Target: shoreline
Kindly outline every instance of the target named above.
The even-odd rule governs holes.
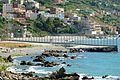
[[[25,47],[21,48],[13,48],[13,50],[10,50],[10,48],[4,47],[0,47],[1,48],[5,49],[3,50],[7,49],[10,51],[6,52],[5,50],[5,53],[0,52],[0,56],[4,57],[8,57],[6,56],[17,54],[15,55],[19,54],[18,55],[22,54],[20,55],[32,54],[42,52],[45,50],[63,50],[68,51],[68,49],[81,49],[83,53],[85,51],[86,53],[87,49],[89,53],[90,51],[90,50],[94,52],[97,52],[97,50],[102,49],[103,49],[102,53],[105,49],[106,50],[111,47],[107,46],[94,46],[90,45],[92,46],[88,45],[73,45],[73,47],[64,47],[61,45],[57,45],[45,43],[38,43],[24,42],[10,41],[1,41],[0,43],[16,43],[20,44],[18,43],[33,45],[31,47],[27,47],[23,48]],[[110,51],[108,50],[107,52],[116,51],[116,48],[111,48],[111,50]]]
[[[54,44],[45,44],[41,43],[43,44],[39,43],[40,44],[34,43],[29,43],[30,44],[34,45],[33,46],[33,47],[19,48],[14,48],[17,50],[13,52],[15,53],[12,52],[8,53],[2,53],[3,54],[6,56],[6,54],[9,55],[16,54],[19,56],[21,55],[18,55],[19,54],[23,55],[23,56],[27,55],[25,56],[31,55],[35,55],[33,54],[38,53],[40,56],[40,53],[44,53],[41,51],[48,50],[49,53],[49,50],[54,51],[53,49],[55,49],[55,52],[57,48],[58,52],[60,51],[58,50],[68,50],[66,49],[65,48],[65,47],[53,45]],[[92,80],[96,79],[95,80],[99,78],[100,80],[104,79],[102,80],[108,79],[106,78],[111,79],[115,80],[113,78],[117,79],[115,78],[119,79],[118,78],[120,79],[120,76],[108,76],[103,79],[103,78],[102,77],[104,76],[92,76],[92,77],[88,75],[84,74],[88,77],[85,78],[90,78],[94,77],[94,79]],[[80,77],[80,79],[78,80],[84,80]],[[54,54],[54,52],[52,52],[50,53]],[[79,76],[81,76],[83,75],[79,74]],[[83,47],[87,47],[89,46],[85,46]],[[51,57],[50,54],[49,56]],[[13,43],[12,41],[11,43]],[[9,71],[8,69],[7,71]],[[13,71],[15,70],[11,70]],[[34,72],[33,70],[32,72]],[[16,72],[12,72],[14,73]],[[84,75],[83,77],[85,77]],[[28,44],[28,41],[27,43]],[[0,54],[1,56],[1,53]],[[74,60],[74,57],[73,58]]]

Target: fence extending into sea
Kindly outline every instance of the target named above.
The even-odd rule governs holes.
[[[95,38],[91,37],[93,38],[90,37],[74,35],[51,35],[53,36],[38,37],[32,37],[18,38],[9,38],[6,40],[15,41],[29,42],[42,43],[46,43],[57,44],[72,45],[86,45],[101,46],[116,46],[117,47],[117,51],[120,52],[120,37],[118,36],[107,36],[93,37]]]

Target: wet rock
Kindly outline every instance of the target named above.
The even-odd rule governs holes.
[[[10,54],[7,58],[8,61],[11,62],[14,60],[12,58]]]
[[[89,78],[86,76],[85,76],[81,79],[84,80],[93,80],[95,78],[93,77]]]
[[[71,74],[67,74],[65,73],[66,71],[63,67],[58,70],[59,71],[53,72],[53,73],[49,75],[50,79],[61,80],[79,80],[79,75],[76,73]]]
[[[21,61],[20,65],[26,65],[26,61]]]
[[[67,64],[68,67],[71,67],[73,65]]]
[[[104,75],[106,76],[102,76],[102,78],[105,78],[109,76],[110,75]]]
[[[74,59],[76,58],[76,56],[72,56],[69,58]]]
[[[27,62],[26,65],[35,65],[31,62]]]
[[[68,58],[69,56],[65,54],[64,53],[63,57]]]
[[[45,61],[42,66],[48,67],[52,67],[58,65],[60,65],[54,62]]]
[[[41,56],[36,56],[35,59],[32,60],[35,62],[44,62],[45,61],[43,57]]]
[[[77,73],[74,73],[70,74],[66,74],[66,76],[72,80],[79,80],[79,76],[80,77]]]
[[[88,78],[89,77],[85,76],[81,79],[83,80],[87,80]]]
[[[33,77],[33,76],[32,72],[28,73],[21,73],[21,74],[26,76]]]
[[[69,56],[65,54],[53,53],[45,52],[41,54],[43,55],[41,56],[49,57],[53,56],[54,57],[63,57],[68,58]]]
[[[62,64],[66,64],[66,62],[62,62]]]

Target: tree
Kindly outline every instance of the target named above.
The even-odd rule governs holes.
[[[64,25],[63,26],[63,21],[58,18],[54,18],[53,22],[54,24],[54,32],[57,33],[58,33],[58,28],[62,28]]]
[[[56,32],[54,30],[54,26],[55,27],[53,23],[53,19],[52,18],[48,18],[46,21],[48,32],[52,33]]]

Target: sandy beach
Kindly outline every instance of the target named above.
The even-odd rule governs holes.
[[[23,43],[33,45],[31,47],[19,48],[15,48],[4,53],[3,51],[2,53],[0,49],[0,56],[4,57],[8,57],[10,55],[24,55],[28,54],[28,55],[32,54],[39,53],[42,51],[44,51],[44,49],[59,49],[64,50],[65,48],[59,45],[59,46],[51,44],[41,43],[34,43],[26,42],[22,42],[8,41],[1,41],[0,43]],[[11,48],[1,47],[0,48],[3,48],[5,51],[5,49],[9,49]]]

